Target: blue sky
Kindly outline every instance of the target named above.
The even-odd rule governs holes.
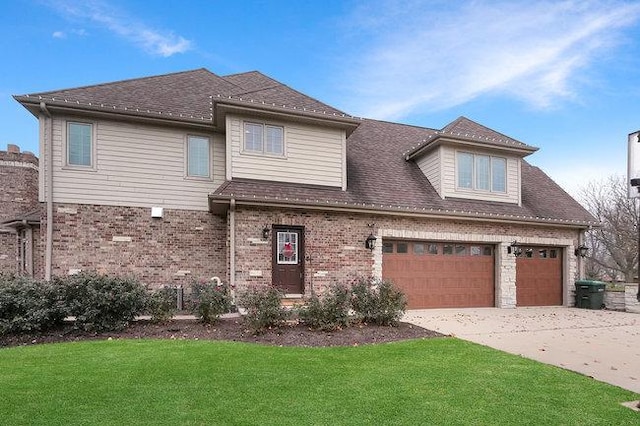
[[[0,0],[0,30],[2,66],[0,70],[0,149],[10,142],[37,153],[37,121],[10,96],[66,88],[204,67],[220,75],[256,70],[353,115],[439,128],[462,115],[540,149],[527,159],[544,170],[573,195],[587,182],[626,172],[626,135],[640,129],[640,2],[624,1],[388,1],[382,0],[246,1]]]

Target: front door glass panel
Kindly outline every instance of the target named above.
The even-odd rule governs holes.
[[[278,256],[277,259],[278,264],[297,264],[298,262],[299,251],[298,236],[298,232],[277,231]]]

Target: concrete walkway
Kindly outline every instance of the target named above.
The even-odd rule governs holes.
[[[640,315],[630,313],[558,307],[538,307],[534,308],[501,309],[493,308],[409,310],[402,320],[419,326],[497,349],[584,374],[598,380],[640,393]]]

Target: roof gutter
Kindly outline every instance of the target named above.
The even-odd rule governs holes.
[[[283,108],[276,106],[254,102],[244,101],[238,101],[231,99],[222,98],[219,100],[212,99],[213,111],[213,122],[216,127],[224,127],[223,117],[226,112],[234,112],[243,114],[260,115],[288,120],[295,119],[301,121],[327,126],[328,125],[344,128],[347,132],[347,137],[361,124],[362,120],[343,115],[315,112],[307,110],[287,108]]]
[[[529,147],[520,147],[496,144],[480,139],[476,139],[465,137],[461,137],[453,138],[441,135],[437,135],[435,139],[422,146],[419,146],[406,153],[404,156],[407,161],[419,156],[428,151],[444,144],[448,144],[478,148],[494,150],[504,152],[510,152],[524,157],[536,152],[539,148]]]
[[[260,200],[250,199],[244,200],[235,196],[209,195],[210,210],[219,212],[227,207],[232,199],[235,207],[240,205],[298,209],[340,212],[419,218],[453,220],[467,220],[473,222],[523,224],[548,227],[550,226],[577,229],[587,229],[601,225],[591,222],[575,222],[547,219],[548,220],[523,216],[509,216],[480,213],[473,215],[464,212],[428,210],[419,211],[407,209],[403,210],[388,208],[373,208],[365,206],[357,206],[340,203],[331,203],[321,204],[294,202],[290,200]]]
[[[200,119],[192,118],[183,118],[167,113],[139,111],[132,109],[121,109],[102,107],[95,105],[87,105],[72,103],[59,103],[50,101],[47,105],[48,110],[51,111],[76,115],[89,114],[94,117],[111,118],[115,117],[119,119],[128,118],[134,121],[140,121],[154,124],[165,125],[189,127],[195,126],[210,129],[212,125],[212,120],[208,117]],[[23,96],[14,96],[15,99],[33,114],[37,116],[40,112],[39,105],[45,101],[27,98]]]

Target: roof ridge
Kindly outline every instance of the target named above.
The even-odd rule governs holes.
[[[377,122],[381,123],[394,125],[398,126],[409,127],[422,130],[427,130],[435,132],[439,132],[439,129],[412,124],[402,123],[385,120],[375,119],[363,117],[361,119],[364,121]]]
[[[245,92],[239,92],[232,95],[233,96],[238,96],[245,95],[271,89],[278,87],[278,85],[272,85],[274,86],[263,87],[258,89],[243,91]],[[239,87],[242,87],[234,83],[231,83]]]
[[[220,77],[225,79],[229,77],[233,77],[246,74],[257,73],[267,77],[269,77],[257,70],[250,70],[252,71],[247,71],[230,74],[222,76]]]
[[[115,81],[92,84],[82,86],[66,88],[63,88],[41,92],[32,93],[29,95],[45,95],[62,91],[84,89],[90,88],[111,86],[112,85],[142,80],[151,79],[170,76],[191,73],[199,71],[204,71],[216,77],[221,78],[221,77],[205,68],[201,67],[196,69],[166,73],[157,75],[151,75],[143,77],[129,78]],[[17,96],[28,96],[26,95],[14,95]]]
[[[251,72],[241,73],[242,74],[257,73],[275,82],[279,87],[285,87],[290,90],[304,97],[308,98],[325,106],[329,108],[334,109],[342,114],[352,116],[344,111],[329,104],[316,98],[305,93],[301,92],[278,80],[270,76],[259,71],[249,71]],[[263,88],[257,91],[268,89],[267,88]]]
[[[451,130],[444,130],[450,128],[454,128],[458,125],[465,121],[472,123],[472,124],[492,133],[494,133],[509,140],[511,140],[521,144],[525,146],[533,147],[519,140],[494,129],[488,127],[480,123],[465,116],[460,116],[450,123],[444,126],[440,131],[444,133],[448,132],[453,133]]]

